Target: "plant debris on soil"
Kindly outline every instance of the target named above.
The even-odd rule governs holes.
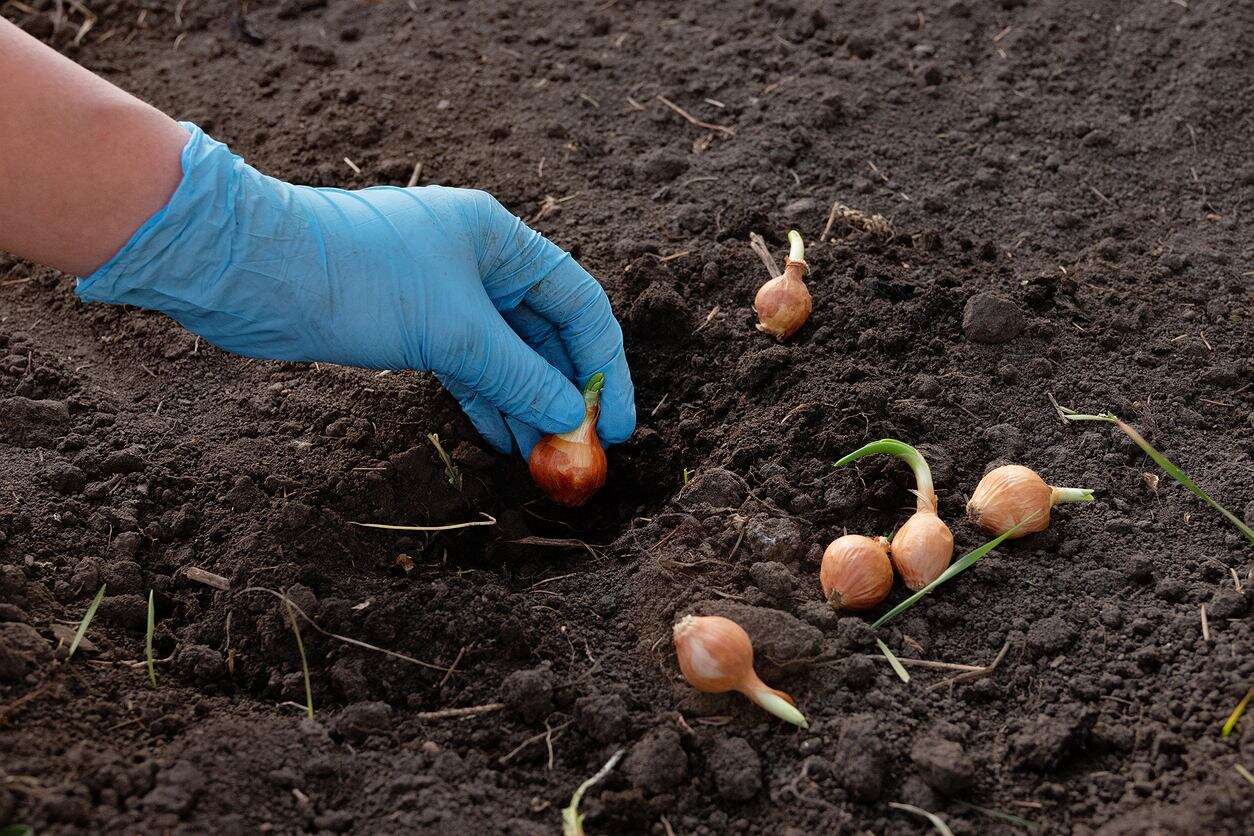
[[[314,185],[439,184],[484,188],[576,256],[603,282],[626,331],[641,421],[634,438],[609,452],[609,482],[582,510],[545,501],[521,461],[495,457],[431,376],[228,357],[157,313],[77,302],[68,277],[0,255],[0,820],[46,832],[557,833],[572,795],[622,748],[627,754],[578,803],[587,833],[925,833],[934,815],[953,832],[1103,833],[1244,833],[1254,816],[1254,724],[1248,714],[1220,733],[1254,679],[1254,549],[1229,525],[1107,425],[1062,425],[1049,399],[1123,417],[1224,506],[1254,525],[1254,161],[1254,21],[1248,4],[1217,2],[793,2],[587,3],[364,3],[335,0],[9,3],[0,12],[93,70],[224,141],[269,175]],[[960,555],[988,539],[963,518],[966,499],[989,468],[1019,462],[1057,484],[1095,488],[1095,503],[1056,508],[1047,531],[1007,542],[885,627],[869,625],[907,597],[901,585],[867,618],[837,617],[823,601],[816,574],[824,546],[844,531],[887,536],[914,505],[910,469],[886,457],[834,469],[838,457],[882,436],[907,439],[926,455]],[[751,633],[762,678],[795,697],[811,728],[798,731],[733,695],[698,694],[681,680],[668,637],[685,614],[727,615]],[[804,234],[814,313],[786,344],[756,332],[752,303],[763,269],[746,242],[756,231],[781,259],[789,227]],[[107,590],[73,658],[66,658],[75,627],[99,588]],[[884,661],[876,641],[913,666],[905,684]],[[288,604],[314,622],[298,621],[314,717]],[[364,528],[361,523],[453,527],[423,532]]]

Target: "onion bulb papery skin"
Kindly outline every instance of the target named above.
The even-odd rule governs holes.
[[[1020,526],[1010,539],[1014,539],[1044,530],[1049,526],[1052,506],[1061,502],[1080,502],[1092,500],[1092,490],[1053,487],[1030,468],[1019,465],[1004,465],[991,471],[982,478],[967,505],[968,518],[985,531],[997,535],[1003,534],[1016,526]]]
[[[837,611],[870,609],[883,601],[892,589],[893,571],[885,546],[887,542],[884,538],[874,539],[860,535],[845,535],[830,543],[823,555],[820,571],[820,582],[828,603]]]
[[[790,252],[785,262],[784,272],[763,284],[755,295],[754,306],[759,322],[756,328],[780,341],[788,339],[806,323],[812,310],[812,298],[803,278],[808,269],[804,256],[804,242],[799,232],[790,229],[788,236],[790,243]]]
[[[569,432],[543,437],[533,448],[529,458],[529,469],[534,482],[554,501],[569,507],[579,507],[586,503],[605,483],[607,474],[607,459],[596,432],[596,423],[599,416],[599,397],[604,378],[599,372],[589,381],[584,393],[586,407],[585,416],[580,425]]]
[[[748,634],[732,620],[719,616],[696,616],[688,615],[673,626],[673,640],[680,668],[686,680],[697,690],[709,693],[739,692],[773,715],[802,728],[809,726],[789,695],[765,685],[753,669],[753,648]]]
[[[790,259],[786,262],[785,273],[764,283],[755,296],[754,305],[759,321],[757,329],[781,341],[788,339],[806,323],[812,310],[812,298],[802,278],[807,268],[805,261],[794,261]]]
[[[953,556],[954,542],[952,532],[933,510],[919,510],[896,532],[889,547],[889,555],[894,566],[908,588],[914,591],[918,591],[939,577],[948,567]]]

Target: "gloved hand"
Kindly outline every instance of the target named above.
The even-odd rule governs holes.
[[[485,192],[432,186],[417,188],[376,187],[358,191],[294,186],[261,174],[193,125],[183,123],[191,136],[182,154],[183,180],[165,208],[143,225],[119,253],[76,287],[81,299],[134,305],[163,311],[191,331],[225,350],[255,358],[328,362],[372,368],[435,371],[485,438],[502,453],[517,447],[525,458],[541,434],[569,430],[582,420],[585,405],[577,387],[598,370],[606,375],[597,434],[607,445],[627,440],[635,426],[634,393],[619,327],[603,289],[566,253],[531,229]]]

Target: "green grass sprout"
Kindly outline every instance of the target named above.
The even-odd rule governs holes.
[[[1238,703],[1224,724],[1221,731],[1221,736],[1225,738],[1229,737],[1254,696],[1254,687],[1251,687],[1244,696]]]
[[[1254,786],[1254,773],[1252,773],[1243,765],[1239,763],[1233,765],[1234,770],[1253,786]]]
[[[428,438],[433,445],[444,465],[446,479],[450,485],[460,492],[463,486],[463,478],[460,470],[443,447],[437,433],[429,433]]]
[[[573,794],[569,805],[562,810],[563,836],[584,836],[583,816],[578,809],[585,792],[602,780],[611,772],[626,751],[621,749],[616,751],[601,769],[594,775],[580,784]]]
[[[106,584],[102,585],[90,604],[84,616],[77,629],[68,652],[67,659],[72,658],[80,644],[105,594]]]
[[[310,719],[314,719],[314,713],[310,677],[303,641],[291,602],[285,599],[286,610],[296,641],[303,673],[307,714]]]
[[[926,586],[897,605],[887,613],[871,624],[872,628],[878,628],[893,618],[909,609],[939,586],[964,571],[999,545],[1008,538],[1013,536],[1021,527],[1036,517],[1035,513],[996,538],[964,555],[947,568],[945,572]]]
[[[154,592],[151,588],[148,601],[145,648],[147,667],[151,685],[155,688],[157,684],[154,662],[153,649],[153,640],[155,624]]]
[[[903,683],[910,683],[910,678],[909,674],[901,663],[884,642],[877,638],[876,643],[880,650]]]
[[[34,829],[27,825],[8,825],[0,828],[0,836],[34,836]]]
[[[1007,822],[1029,830],[1036,830],[1040,828],[1040,824],[1023,818],[1016,815],[993,809],[981,807],[967,802],[960,802],[965,806],[983,815],[1002,820]]]
[[[1237,517],[1213,499],[1184,472],[1150,444],[1137,430],[1112,413],[1103,413],[1094,415],[1080,414],[1073,410],[1058,404],[1051,396],[1051,400],[1064,423],[1075,421],[1093,421],[1109,423],[1114,425],[1147,454],[1150,458],[1184,487],[1215,509],[1241,531],[1248,541],[1254,544],[1254,531]]]
[[[931,823],[936,831],[944,836],[953,836],[952,832],[941,818],[935,814],[913,805],[895,802],[889,802],[888,806],[892,808],[910,813],[927,818]]]

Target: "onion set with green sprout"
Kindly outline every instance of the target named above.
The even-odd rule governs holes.
[[[946,569],[952,557],[954,544],[951,530],[937,515],[937,501],[930,470],[925,459],[914,447],[894,439],[886,438],[866,445],[840,459],[835,465],[841,467],[867,455],[888,454],[902,459],[912,468],[916,481],[916,511],[894,535],[888,547],[889,555],[895,568],[910,589],[919,590],[935,579]]]

